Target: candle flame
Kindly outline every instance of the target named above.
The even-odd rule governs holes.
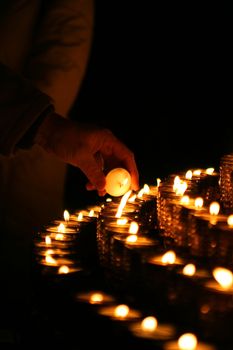
[[[55,240],[63,240],[64,239],[64,235],[61,233],[57,233],[55,236]]]
[[[170,250],[171,251],[168,251],[163,255],[161,261],[163,262],[161,263],[168,264],[174,264],[176,259],[176,255],[174,251]]]
[[[182,180],[181,180],[179,176],[176,176],[174,180],[173,189],[176,194],[176,195],[180,195],[182,196],[185,192],[188,186],[187,187],[187,182]]]
[[[132,195],[128,200],[128,202],[133,203],[134,202],[136,198],[136,194]]]
[[[130,223],[129,231],[127,231],[131,234],[137,234],[139,229],[139,226],[137,222],[133,221]]]
[[[45,239],[45,241],[46,245],[50,245],[51,243],[51,237],[50,236],[46,236]]]
[[[58,272],[60,274],[68,274],[69,272],[69,267],[65,265],[63,265],[59,267]]]
[[[54,250],[50,249],[48,249],[47,251],[46,249],[45,255],[53,255],[54,254]]]
[[[188,195],[184,195],[186,196],[182,196],[180,200],[181,204],[189,205],[188,204],[190,203],[190,199]]]
[[[211,203],[209,207],[209,213],[212,215],[218,215],[220,210],[220,204],[217,202],[215,201]]]
[[[90,303],[93,304],[98,304],[103,302],[104,298],[102,293],[100,293],[96,292],[96,293],[91,294],[90,299]]]
[[[93,217],[95,213],[93,209],[91,210],[90,210],[88,215],[89,217]]]
[[[118,224],[116,225],[126,225],[128,221],[126,218],[121,218],[117,219],[116,223]]]
[[[233,227],[233,214],[232,214],[228,216],[227,220],[227,224],[231,227]]]
[[[118,207],[117,213],[116,213],[115,217],[120,218],[122,214],[124,208],[127,202],[129,197],[130,197],[132,190],[130,190],[124,194],[121,199],[120,203]]]
[[[192,170],[188,170],[185,175],[185,177],[187,180],[191,180],[192,178],[192,174],[193,176]]]
[[[194,275],[196,271],[196,267],[195,265],[190,263],[190,264],[185,265],[183,269],[183,274],[188,276],[192,276]]]
[[[77,217],[77,221],[82,221],[83,219],[83,214],[84,213],[80,212]]]
[[[60,233],[65,233],[65,229],[66,231],[65,226],[62,222],[57,228],[57,231]]]
[[[119,305],[115,308],[114,313],[115,316],[120,318],[124,318],[127,317],[127,316],[129,312],[129,307],[127,305],[123,304],[122,304],[120,305]]]
[[[206,174],[211,175],[213,174],[215,169],[211,167],[206,169]]]
[[[156,318],[152,316],[147,316],[149,317],[144,318],[141,323],[141,327],[143,331],[149,332],[153,332],[157,328],[158,322]]]
[[[46,263],[50,265],[57,265],[57,261],[51,256],[50,255],[46,255],[45,258]]]
[[[137,196],[138,198],[142,198],[144,194],[144,188],[143,188],[138,192]]]
[[[202,197],[197,197],[194,202],[194,205],[196,209],[199,209],[203,207],[203,204],[204,202]]]
[[[161,182],[161,179],[159,178],[157,178],[157,187],[159,187]]]
[[[65,221],[68,222],[70,219],[70,215],[68,211],[69,210],[64,210],[63,216]]]
[[[197,344],[198,344],[197,338],[194,334],[190,333],[185,333],[179,337],[178,342],[178,346],[180,350],[195,350],[197,348]]]
[[[201,174],[201,170],[199,169],[197,169],[193,171],[193,175],[196,176],[200,176]]]
[[[213,275],[216,281],[220,284],[222,288],[227,289],[231,287],[233,283],[233,275],[231,271],[225,268],[219,267],[218,267],[213,270]]]
[[[129,243],[136,243],[138,239],[138,236],[134,234],[132,234],[126,237],[126,242]]]
[[[150,192],[150,188],[148,184],[144,184],[143,189],[144,189],[144,193],[147,194],[151,193]]]

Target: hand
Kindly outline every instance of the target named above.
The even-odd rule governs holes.
[[[125,167],[131,175],[132,185],[132,190],[138,190],[139,186],[139,176],[133,153],[109,130],[91,125],[78,123],[64,118],[56,114],[52,114],[44,120],[39,129],[35,138],[35,143],[39,144],[48,152],[56,156],[65,162],[78,167],[85,174],[89,181],[86,187],[89,190],[96,189],[100,195],[106,194],[105,187],[106,182],[104,172],[116,167]]]

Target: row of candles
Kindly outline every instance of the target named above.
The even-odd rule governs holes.
[[[206,341],[200,340],[198,335],[192,331],[184,331],[178,330],[175,324],[162,321],[154,314],[147,314],[139,309],[131,306],[126,303],[119,303],[117,299],[113,295],[100,290],[89,290],[85,292],[79,292],[74,295],[74,301],[79,304],[86,305],[99,317],[101,323],[101,318],[107,318],[116,328],[119,324],[129,334],[130,338],[129,342],[133,349],[133,341],[140,344],[142,348],[150,349],[173,350],[215,350],[217,349],[213,343],[207,343]]]
[[[183,252],[197,258],[202,258],[210,263],[220,263],[233,268],[233,255],[232,253],[233,243],[231,234],[233,230],[233,217],[231,212],[225,210],[220,199],[220,190],[218,186],[219,178],[218,174],[212,168],[197,172],[189,170],[181,176],[176,176],[160,184],[158,192],[158,216],[159,228],[167,246],[179,248]],[[198,188],[202,190],[199,193]],[[201,192],[203,197],[199,196]]]
[[[104,204],[70,215],[62,220],[56,220],[43,228],[35,237],[35,253],[37,262],[50,273],[65,274],[85,268],[81,257],[91,244],[96,243],[98,258],[95,262],[104,270],[106,277],[114,287],[114,291],[125,291],[132,295],[139,293],[142,298],[146,297],[148,303],[157,307],[161,301],[160,291],[166,297],[161,300],[170,305],[175,302],[179,308],[187,291],[189,301],[195,301],[199,306],[200,316],[207,320],[213,314],[213,310],[223,314],[229,311],[232,315],[233,306],[228,310],[233,294],[233,282],[231,269],[224,266],[215,266],[216,260],[211,261],[213,266],[206,265],[198,258],[205,255],[204,242],[195,245],[195,241],[199,241],[201,235],[210,237],[210,227],[216,228],[218,223],[224,226],[223,233],[232,231],[232,216],[223,214],[219,215],[219,202],[210,200],[217,199],[212,177],[216,184],[217,173],[212,169],[188,171],[184,177],[174,176],[174,183],[163,183],[158,178],[157,185],[150,187],[146,185],[137,194],[129,190],[122,198],[108,198]],[[197,345],[196,340],[192,340],[194,345],[189,345],[184,341],[186,347],[182,348],[183,340],[175,340],[174,332],[162,344],[162,349],[203,349],[215,347],[203,343]],[[112,319],[119,319],[115,315],[117,306],[111,305],[99,312],[104,316],[108,316]],[[198,197],[194,198],[193,193],[197,194],[203,179],[207,180],[202,188],[204,198]],[[149,323],[148,318],[138,324],[140,318],[138,314],[135,327],[141,331],[141,326]],[[133,311],[127,306],[126,318],[119,316],[121,320],[129,318]],[[88,234],[82,234],[91,222],[94,224]],[[85,245],[80,246],[80,239],[84,236]],[[221,310],[218,310],[217,300],[221,300]],[[159,327],[155,328],[154,332],[146,334],[157,334]],[[210,213],[204,205],[206,201],[209,205]],[[205,229],[198,232],[197,228],[203,227],[203,222]],[[228,246],[230,238],[226,237],[225,241]],[[173,296],[168,294],[173,288]],[[199,255],[202,246],[203,254]],[[188,226],[195,229],[187,230]],[[154,317],[152,322],[157,325]],[[202,291],[195,294],[195,290]],[[190,337],[196,339],[195,334]],[[81,297],[80,301],[86,302]],[[98,293],[94,296],[98,299]],[[225,251],[222,256],[226,257]],[[173,250],[166,249],[167,246]],[[210,186],[212,192],[210,196]],[[184,326],[185,320],[182,320]]]
[[[56,219],[46,225],[43,226],[40,231],[35,233],[33,244],[34,242],[34,258],[36,265],[42,274],[50,276],[67,275],[78,273],[84,269],[89,262],[96,258],[96,238],[95,231],[97,218],[100,207],[96,206],[84,210],[76,211],[71,214],[66,209],[63,214],[63,218]]]

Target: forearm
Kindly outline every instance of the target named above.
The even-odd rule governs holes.
[[[45,6],[44,16],[38,25],[33,41],[33,45],[27,62],[25,66],[25,75],[41,90],[53,98],[56,111],[63,116],[67,115],[72,106],[81,86],[84,77],[88,62],[91,46],[93,26],[93,0],[55,0],[51,2],[45,2]]]
[[[0,153],[8,156],[14,154],[23,137],[27,134],[32,127],[45,112],[46,115],[51,112],[52,104],[51,98],[33,86],[30,82],[14,72],[4,65],[0,64],[0,127],[1,132],[0,143]]]

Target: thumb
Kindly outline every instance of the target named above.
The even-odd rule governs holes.
[[[79,167],[83,172],[86,176],[93,187],[94,188],[100,193],[104,191],[106,183],[105,176],[100,165],[92,155],[89,155],[85,157],[85,161],[83,161],[80,165],[79,163]]]

